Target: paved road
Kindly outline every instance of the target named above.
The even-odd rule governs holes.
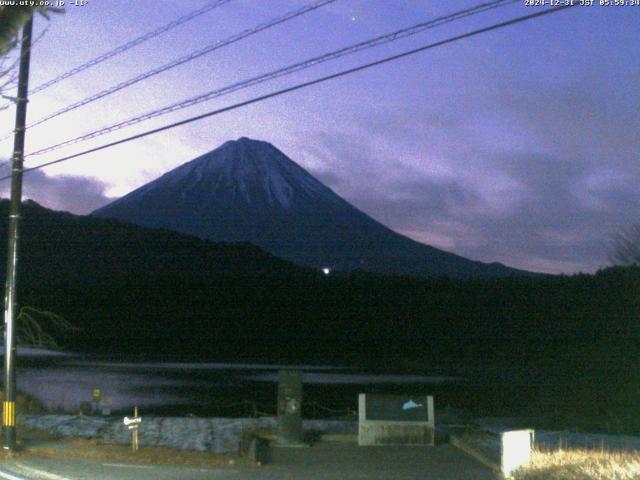
[[[190,468],[166,466],[152,466],[114,463],[72,458],[22,457],[13,461],[0,465],[0,479],[6,480],[139,480],[151,479],[156,480],[193,480],[216,479],[243,479],[239,471],[229,470],[215,470],[200,468]]]
[[[365,479],[370,480],[492,480],[497,477],[488,469],[454,447],[447,444],[430,448],[408,447],[362,447],[352,444],[321,442],[311,448],[291,449],[276,448],[272,450],[270,463],[260,468],[243,468],[213,469],[122,464],[81,459],[22,456],[0,465],[0,479],[11,480],[189,480],[212,479],[233,480],[237,479],[258,480],[312,479],[329,480]]]

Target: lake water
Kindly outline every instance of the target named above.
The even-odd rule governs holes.
[[[380,374],[359,371],[341,366],[232,363],[121,362],[70,354],[54,354],[45,351],[29,350],[18,353],[17,385],[19,390],[36,398],[49,411],[77,412],[83,403],[88,403],[98,411],[127,412],[137,406],[148,413],[184,415],[213,415],[236,416],[264,414],[274,414],[277,395],[277,372],[281,369],[294,369],[303,371],[305,415],[315,417],[348,415],[355,412],[358,392],[396,391],[424,393],[443,386],[463,383],[463,379],[447,376]],[[100,400],[95,402],[92,395],[97,388],[100,392]]]

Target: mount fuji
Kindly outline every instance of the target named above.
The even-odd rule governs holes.
[[[115,219],[153,228],[164,228],[219,242],[250,242],[275,255],[306,266],[342,270],[361,270],[402,275],[468,277],[502,276],[529,273],[510,268],[498,263],[488,264],[470,260],[420,243],[394,232],[351,205],[268,142],[240,138],[180,166],[121,198],[93,212],[94,216]]]

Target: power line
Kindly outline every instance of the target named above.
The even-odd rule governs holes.
[[[164,65],[117,84],[54,112],[26,126],[31,128],[54,118],[124,89],[137,83],[195,59],[248,37],[293,19],[304,14],[317,9],[327,4],[335,2],[337,0],[318,0],[312,3],[261,24],[253,28],[245,30],[224,40],[215,43],[178,58]]]
[[[20,56],[16,57],[9,67],[0,66],[2,73],[0,73],[0,79],[4,76],[8,76],[9,78],[5,80],[1,80],[0,89],[0,96],[5,99],[8,97],[1,95],[3,91],[11,85],[16,83],[18,74],[14,70],[19,66],[20,60]],[[49,27],[47,26],[32,42],[31,46],[29,48],[29,52],[41,40],[42,40],[48,31]],[[0,106],[0,111],[7,109],[14,103],[10,100],[4,105]],[[10,135],[0,140],[1,141],[12,135]],[[0,161],[0,167],[2,164]]]
[[[30,42],[25,51],[20,53],[20,54],[6,71],[10,78],[0,85],[0,96],[8,101],[7,104],[0,106],[0,111],[8,109],[13,104],[17,105],[20,98],[19,94],[15,98],[10,96],[2,95],[3,90],[14,81],[18,81],[18,78],[14,78],[10,71],[20,64],[23,56],[27,54],[31,55],[31,51],[45,36],[49,29],[48,25],[39,35]],[[0,161],[0,169],[6,165],[12,163],[11,159],[8,160]],[[14,135],[12,132],[9,137]]]
[[[346,47],[281,68],[277,70],[229,85],[146,113],[81,135],[30,153],[26,156],[40,155],[77,143],[101,136],[126,127],[163,115],[176,111],[274,79],[289,75],[316,65],[383,44],[395,41],[456,20],[510,4],[520,0],[497,0],[485,3],[406,28]]]
[[[420,47],[336,73],[305,82],[228,106],[141,133],[51,161],[22,170],[26,172],[41,169],[48,166],[59,163],[125,143],[197,121],[206,118],[214,116],[301,89],[361,71],[441,46],[474,36],[537,18],[546,15],[558,12],[576,6],[571,4],[543,10],[539,12],[523,16],[466,33]],[[11,175],[0,177],[0,181],[8,179]]]
[[[213,3],[199,9],[191,12],[169,23],[130,41],[77,67],[74,68],[32,89],[29,93],[33,95],[59,82],[109,59],[161,34],[166,32],[231,1],[232,0],[218,0]]]

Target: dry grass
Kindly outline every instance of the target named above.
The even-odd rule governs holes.
[[[625,480],[640,479],[640,452],[616,452],[585,450],[560,450],[556,451],[533,451],[532,460],[528,466],[520,469],[513,474],[513,480]]]

